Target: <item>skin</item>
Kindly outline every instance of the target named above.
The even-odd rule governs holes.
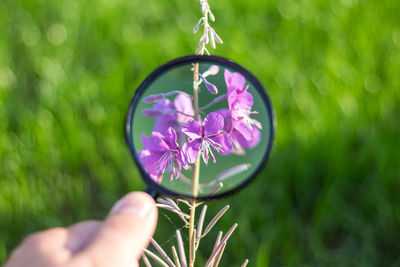
[[[21,267],[25,266],[36,267],[104,267],[112,266],[125,267],[139,266],[138,262],[143,251],[143,248],[147,246],[155,230],[158,215],[154,200],[148,194],[141,192],[134,192],[128,194],[115,204],[107,218],[103,221],[86,221],[77,223],[67,228],[53,228],[32,234],[25,239],[13,252],[4,267]]]

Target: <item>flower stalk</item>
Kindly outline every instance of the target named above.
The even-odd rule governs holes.
[[[194,241],[195,237],[194,232],[195,232],[194,223],[195,218],[196,202],[195,198],[197,197],[198,193],[199,182],[200,168],[200,152],[193,167],[192,190],[192,195],[194,199],[192,202],[190,213],[189,226],[189,266],[192,267],[194,266],[195,254],[195,250]],[[199,114],[198,91],[199,87],[198,86],[198,75],[199,63],[195,63],[193,70],[194,75],[193,79],[193,87],[194,117],[197,121],[200,119]]]
[[[220,92],[212,82],[216,78],[206,79],[209,75],[214,76],[218,74],[220,69],[219,65],[212,65],[205,71],[201,73],[199,61],[192,64],[193,78],[193,95],[177,90],[164,93],[150,95],[144,98],[143,102],[147,104],[154,104],[152,108],[142,110],[143,116],[156,119],[153,131],[149,137],[142,134],[143,150],[139,151],[139,157],[144,167],[154,181],[161,184],[164,173],[169,173],[170,181],[174,182],[177,178],[191,186],[192,201],[180,199],[175,201],[169,198],[159,198],[157,206],[175,213],[181,218],[188,230],[189,239],[186,246],[183,242],[180,230],[176,230],[177,247],[171,246],[172,257],[168,255],[154,239],[150,242],[161,257],[146,249],[142,257],[146,266],[151,266],[147,256],[162,266],[173,267],[195,267],[196,255],[201,239],[205,237],[228,209],[228,205],[221,209],[206,225],[205,221],[207,206],[203,205],[196,227],[195,222],[197,207],[203,204],[197,201],[199,194],[206,193],[211,196],[224,186],[223,181],[248,169],[249,164],[240,164],[223,172],[210,181],[200,184],[200,177],[201,157],[207,166],[209,157],[216,162],[213,151],[223,156],[233,153],[238,154],[239,148],[251,148],[257,145],[259,141],[258,121],[250,118],[250,114],[257,114],[250,109],[254,102],[251,94],[247,92],[244,76],[236,72],[231,74],[226,68],[223,74],[227,89],[226,93],[216,97],[203,107],[199,107],[199,93],[200,85],[204,84],[209,93],[216,95]],[[203,26],[203,33],[200,39],[196,54],[200,55],[209,54],[208,45],[215,49],[217,43],[223,44],[222,40],[210,25],[208,20],[215,21],[207,0],[199,0],[203,17],[199,20],[194,29],[194,34]],[[211,254],[207,261],[206,266],[217,267],[227,244],[228,239],[238,225],[234,224],[225,235],[220,230]],[[229,109],[221,109],[205,114],[204,110],[224,100],[228,103]],[[191,170],[193,177],[187,177],[181,173],[181,169]],[[180,202],[188,206],[183,209],[179,208]],[[242,266],[247,264],[247,259]],[[174,96],[174,100],[168,99]]]
[[[207,0],[199,0],[200,5],[203,16],[195,26],[193,31],[195,34],[198,30],[201,24],[204,26],[203,34],[200,39],[199,44],[196,50],[196,54],[202,55],[206,52],[209,56],[209,52],[206,46],[211,39],[211,45],[215,50],[215,40],[222,44],[222,39],[218,36],[213,28],[209,25],[208,20],[209,16],[212,21],[215,21],[215,17],[211,11]],[[189,251],[190,249],[189,257],[190,257],[189,261],[190,267],[194,267],[195,253],[196,248],[195,241],[196,237],[194,224],[196,205],[196,200],[195,200],[198,195],[199,182],[200,168],[200,162],[201,152],[200,150],[195,162],[193,170],[192,189],[192,195],[194,199],[192,202],[190,214],[189,225]],[[199,63],[194,63],[193,70],[193,91],[194,113],[194,119],[197,121],[201,121],[198,97],[199,85]],[[202,77],[201,81],[206,82],[205,78]],[[210,86],[213,87],[212,83]]]

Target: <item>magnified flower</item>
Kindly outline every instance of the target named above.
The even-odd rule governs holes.
[[[244,76],[238,72],[231,73],[226,68],[224,74],[227,87],[227,93],[228,103],[230,114],[232,121],[232,127],[241,134],[244,139],[250,144],[254,143],[255,136],[259,135],[258,130],[254,130],[254,126],[257,128],[262,129],[262,124],[258,121],[250,117],[251,114],[257,114],[257,111],[252,111],[253,101],[253,97],[247,90],[246,81]]]
[[[174,102],[174,106],[177,111],[178,111],[177,116],[177,122],[180,124],[184,124],[188,122],[189,120],[193,119],[194,113],[194,111],[191,98],[187,95],[181,94],[179,94],[175,97]]]
[[[174,99],[173,103],[168,99],[164,98],[156,102],[153,107],[149,109],[143,109],[142,114],[147,117],[152,117],[156,119],[156,122],[154,126],[154,131],[159,132],[163,132],[167,131],[169,127],[176,129],[188,121],[193,118],[194,112],[191,98],[187,95],[183,94],[178,94]]]
[[[216,162],[215,158],[212,151],[212,148],[220,154],[225,155],[232,153],[233,146],[232,139],[224,130],[224,118],[217,112],[212,112],[206,116],[202,124],[194,120],[190,120],[187,124],[182,127],[182,132],[186,134],[189,138],[189,142],[184,144],[183,150],[186,152],[188,163],[194,163],[199,155],[200,150],[201,151],[203,160],[208,165],[209,153],[213,161]]]
[[[227,69],[225,69],[224,74],[225,82],[227,86],[227,87],[228,104],[230,108],[235,102],[239,101],[248,105],[248,106],[252,106],[253,104],[253,99],[252,95],[248,92],[247,93],[248,86],[246,86],[246,82],[245,78],[242,74],[238,72],[234,72],[232,73]]]
[[[256,146],[259,142],[261,137],[261,134],[258,128],[252,126],[252,130],[248,134],[252,137],[248,139],[247,139],[243,136],[241,132],[237,130],[233,127],[233,121],[235,121],[231,118],[230,111],[227,109],[222,109],[217,111],[216,111],[224,117],[224,128],[227,133],[230,134],[233,140],[234,145],[236,149],[245,148],[252,148]]]
[[[163,175],[166,171],[170,173],[170,179],[177,178],[179,177],[182,167],[186,167],[187,163],[186,158],[182,150],[178,145],[177,138],[175,130],[170,127],[164,134],[157,132],[152,132],[151,136],[147,137],[142,134],[142,141],[144,145],[143,150],[138,153],[139,158],[143,166],[153,180],[160,183]]]

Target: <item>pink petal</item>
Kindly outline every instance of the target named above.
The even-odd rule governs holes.
[[[171,127],[169,127],[167,131],[164,134],[165,139],[169,144],[171,149],[172,148],[174,149],[178,147],[177,143],[177,136],[175,130]]]
[[[201,142],[201,140],[197,139],[190,142],[184,144],[183,148],[185,155],[186,153],[188,163],[193,164],[197,160],[200,148]]]
[[[222,152],[217,152],[222,155],[226,155],[231,153],[233,149],[233,145],[232,138],[231,136],[225,133],[221,134],[210,139],[221,145]]]
[[[236,100],[236,101],[248,106],[248,107],[252,107],[253,105],[253,98],[252,94],[246,91],[243,92],[237,95]]]
[[[142,141],[144,145],[144,150],[156,151],[157,152],[162,152],[168,149],[170,147],[165,142],[163,139],[164,136],[161,133],[157,132],[152,132],[152,134],[150,137],[146,137],[143,133],[142,136]]]
[[[240,90],[244,89],[246,81],[245,77],[240,73],[239,72],[235,72],[232,74],[231,81],[231,86],[234,86],[235,88]]]
[[[232,92],[228,93],[227,97],[228,105],[229,108],[232,109],[232,107],[236,101],[237,95],[237,93],[234,89]]]
[[[211,112],[213,113],[208,114],[204,120],[203,122],[204,128],[204,135],[206,136],[220,132],[224,127],[224,119],[220,113],[216,112]]]
[[[171,120],[171,119],[170,115],[174,115],[176,114],[167,114],[169,115],[164,115],[157,118],[153,131],[158,132],[163,132],[167,131],[169,127],[175,128],[177,124],[176,121],[177,120]]]
[[[191,98],[188,96],[183,94],[179,94],[175,97],[174,101],[174,105],[175,109],[181,112],[192,116],[194,115],[194,111]],[[191,119],[193,119],[192,117],[186,116],[180,113],[177,113],[177,120],[180,122],[185,123]]]
[[[246,80],[244,76],[241,73],[237,72],[232,73],[225,69],[224,76],[227,87],[227,91],[228,95],[234,91],[239,90],[243,90],[245,86]]]
[[[162,155],[162,153],[157,152],[153,152],[153,153],[148,150],[143,150],[138,152],[138,157],[144,169],[150,174],[157,175],[158,177],[159,173],[156,169],[157,169],[157,165],[156,162],[158,162]]]
[[[182,148],[183,149],[179,149],[179,151],[178,155],[179,159],[182,164],[182,167],[186,169],[188,168],[187,163],[188,161],[186,153],[185,154],[186,143],[185,143]]]
[[[252,133],[251,138],[250,140],[246,140],[240,132],[236,131],[235,130],[232,134],[232,137],[238,142],[241,147],[249,149],[255,147],[259,143],[261,138],[261,134],[259,130],[255,127],[254,126]]]
[[[222,108],[224,109],[220,109],[216,111],[213,112],[218,112],[221,116],[225,118],[225,117],[229,117],[230,115],[230,113],[228,109]]]
[[[202,128],[200,123],[194,120],[192,120],[188,122],[181,128],[182,132],[186,134],[189,138],[193,139],[197,139],[202,138],[201,128]]]
[[[153,109],[163,111],[171,110],[174,109],[173,105],[170,100],[166,99],[163,99],[159,101],[153,106]]]
[[[228,69],[225,69],[224,74],[225,82],[227,86],[227,93],[229,97],[229,94],[235,89],[231,86],[232,74]]]
[[[231,120],[230,111],[227,109],[221,109],[214,112],[218,112],[224,119],[224,128],[223,130],[229,134],[232,128],[232,124]]]
[[[233,125],[234,129],[235,129],[242,134],[244,138],[248,141],[250,141],[252,137],[252,130],[242,121],[244,120],[232,120]]]

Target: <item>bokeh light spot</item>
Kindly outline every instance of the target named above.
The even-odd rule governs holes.
[[[371,74],[366,77],[365,76],[364,82],[364,86],[367,91],[371,93],[376,93],[380,90],[381,86],[381,80],[378,76],[374,74]]]
[[[353,96],[349,94],[345,94],[339,98],[339,104],[344,114],[350,117],[356,115],[358,111],[358,104],[356,100]]]
[[[355,6],[356,4],[357,6],[358,0],[341,0],[341,3],[346,7],[351,8]]]
[[[0,68],[0,88],[5,88],[5,89],[10,87],[15,83],[16,79],[15,75],[14,74],[9,68],[5,67],[6,68]]]
[[[395,30],[394,32],[393,30],[392,37],[393,41],[395,45],[399,48],[400,48],[400,30]]]
[[[47,32],[47,38],[50,43],[54,45],[59,45],[66,41],[67,35],[67,30],[65,26],[61,24],[56,23],[51,26],[50,27]]]
[[[21,38],[23,42],[26,46],[35,46],[39,41],[41,37],[41,34],[39,28],[33,25],[30,25],[23,28],[22,29],[21,34]]]
[[[280,1],[278,4],[278,10],[281,15],[286,19],[291,20],[289,19],[294,19],[297,17],[298,13],[298,6],[295,2],[288,0],[284,1]]]

